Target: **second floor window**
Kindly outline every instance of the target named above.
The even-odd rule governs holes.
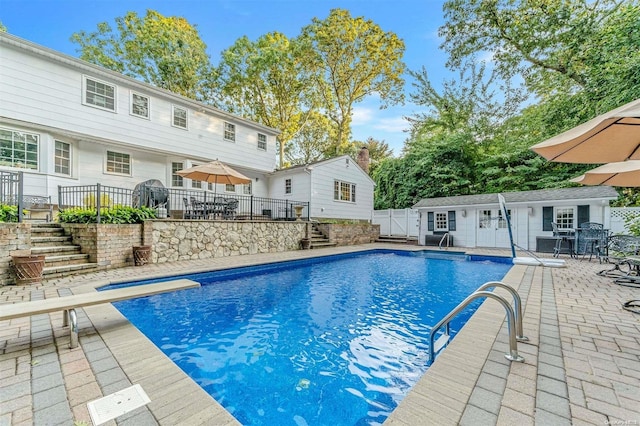
[[[129,154],[115,152],[113,151],[107,151],[106,167],[106,171],[110,173],[126,175],[131,175],[131,158]]]
[[[184,169],[184,163],[180,162],[172,162],[172,176],[171,181],[172,187],[183,187],[184,185],[184,179],[183,177],[176,174],[177,171]]]
[[[67,176],[71,176],[71,147],[69,143],[64,142],[56,140],[55,143],[55,155],[54,159],[55,167],[55,173],[62,174]]]
[[[187,110],[183,108],[177,106],[173,106],[173,113],[172,126],[180,128],[187,129]]]
[[[225,122],[224,125],[224,139],[228,141],[235,141],[236,136],[236,132],[235,125],[230,123]]]
[[[291,194],[292,190],[292,180],[290,179],[286,179],[285,182],[285,194]]]
[[[23,132],[4,129],[0,129],[0,166],[4,166],[37,170],[38,166],[39,142],[39,135]]]
[[[149,119],[149,98],[145,96],[135,93],[131,93],[131,114],[140,117]]]
[[[267,149],[267,139],[266,135],[258,133],[258,149],[266,151]]]
[[[115,86],[86,77],[85,78],[84,103],[93,106],[115,112],[116,99],[115,98]]]

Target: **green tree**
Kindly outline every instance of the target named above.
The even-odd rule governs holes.
[[[382,102],[381,107],[404,101],[402,76],[406,67],[402,60],[405,48],[403,41],[391,32],[385,32],[375,23],[362,17],[353,18],[347,10],[333,9],[325,20],[314,18],[311,24],[303,29],[302,36],[312,45],[316,55],[314,59],[323,71],[325,77],[318,81],[324,107],[328,116],[335,124],[337,129],[335,154],[341,151],[341,146],[349,143],[353,106],[368,96],[378,94]]]
[[[211,67],[205,44],[201,39],[197,30],[181,17],[166,17],[153,10],[147,10],[146,16],[141,18],[134,12],[128,12],[125,16],[116,18],[116,31],[106,22],[98,24],[97,32],[89,33],[82,31],[72,34],[71,41],[79,45],[80,58],[93,63],[193,99],[207,101],[206,97],[211,95],[206,82],[210,78]]]
[[[448,66],[455,68],[461,68],[466,60],[487,52],[492,52],[496,69],[505,80],[521,76],[529,90],[542,100],[573,93],[583,92],[588,102],[582,102],[583,116],[592,116],[639,97],[640,51],[640,2],[636,0],[602,0],[593,2],[560,0],[448,0],[444,6],[446,24],[440,28],[440,34],[445,40],[442,46],[450,55]]]
[[[239,39],[229,48],[223,52],[218,70],[219,85],[226,100],[227,109],[282,131],[278,137],[280,165],[283,168],[288,144],[305,126],[306,121],[316,105],[316,81],[318,77],[313,63],[307,59],[312,56],[309,45],[298,39],[289,39],[281,33],[273,32],[260,37],[256,42],[251,42],[246,36]]]
[[[285,155],[289,165],[302,165],[307,164],[325,159],[324,150],[327,145],[328,146],[333,137],[333,127],[327,117],[317,112],[312,112],[302,128],[296,135],[288,146]]]

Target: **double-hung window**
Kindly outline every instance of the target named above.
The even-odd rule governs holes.
[[[184,179],[183,177],[176,174],[177,171],[185,169],[184,168],[184,163],[180,162],[172,162],[171,166],[172,170],[171,183],[172,187],[183,187],[184,185]]]
[[[106,172],[109,173],[124,175],[131,175],[131,157],[129,154],[112,151],[107,151],[106,166]]]
[[[243,193],[246,195],[251,195],[252,193],[252,182],[250,182],[248,183],[243,185]]]
[[[149,109],[150,102],[149,97],[137,93],[131,92],[131,115],[139,117],[148,119],[150,118]]]
[[[236,128],[234,124],[226,122],[224,122],[224,140],[228,141],[235,142],[236,138]]]
[[[180,128],[187,129],[188,125],[187,116],[187,109],[183,108],[173,105],[172,108],[172,126]]]
[[[334,200],[340,201],[355,202],[356,200],[356,185],[351,183],[335,180],[334,183]]]
[[[64,175],[71,176],[71,144],[61,141],[55,140],[55,153],[54,157],[55,173]]]
[[[227,192],[231,192],[235,193],[236,189],[234,184],[225,184],[225,191]]]
[[[6,129],[0,129],[0,165],[5,166],[37,170],[39,166],[38,164],[39,148],[39,135],[35,134]]]
[[[87,77],[85,77],[84,80],[84,97],[83,95],[84,104],[92,106],[114,112],[116,111],[116,86],[111,84]]]
[[[290,179],[285,179],[285,194],[291,194],[292,192],[292,180]]]
[[[259,150],[267,151],[267,136],[263,134],[259,133],[258,134],[258,144],[257,146]]]

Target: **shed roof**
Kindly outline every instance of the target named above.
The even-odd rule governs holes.
[[[619,196],[617,192],[613,187],[607,186],[586,186],[580,187],[538,190],[513,192],[506,192],[502,193],[507,203],[527,203],[575,200],[584,200],[615,199]],[[431,198],[424,199],[415,204],[412,208],[445,207],[449,207],[475,205],[483,205],[498,204],[497,192],[488,194],[482,194],[459,196]]]

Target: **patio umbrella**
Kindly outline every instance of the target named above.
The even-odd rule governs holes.
[[[554,137],[530,147],[533,151],[547,159],[554,162],[600,164],[630,160],[640,160],[640,98],[602,115]]]
[[[214,161],[204,164],[177,171],[176,174],[185,178],[214,184],[214,194],[217,194],[217,184],[246,184],[251,182],[251,179],[227,165],[215,159]]]
[[[189,179],[211,183],[215,185],[220,184],[246,184],[251,182],[251,179],[223,163],[217,160],[204,164],[177,171],[176,174]]]
[[[615,162],[606,164],[591,170],[582,175],[570,180],[584,185],[602,185],[626,187],[636,187],[640,186],[640,160],[627,160],[629,161]]]

